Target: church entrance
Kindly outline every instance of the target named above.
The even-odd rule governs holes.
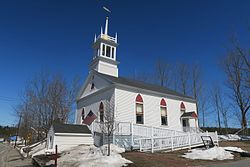
[[[185,132],[189,131],[190,126],[189,123],[189,119],[182,119],[183,131]]]

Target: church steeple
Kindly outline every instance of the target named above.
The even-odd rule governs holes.
[[[94,38],[94,42],[93,46],[94,52],[92,63],[90,65],[91,70],[95,70],[101,73],[102,73],[118,77],[118,70],[117,65],[120,63],[116,61],[116,47],[118,46],[117,39],[117,34],[116,32],[115,37],[109,36],[108,31],[109,22],[109,18],[107,16],[105,23],[105,25],[104,34],[101,26],[101,32],[99,36]]]

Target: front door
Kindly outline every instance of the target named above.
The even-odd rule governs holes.
[[[189,130],[189,119],[182,119],[183,131],[186,132]]]

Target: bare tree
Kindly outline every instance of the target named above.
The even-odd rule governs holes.
[[[241,124],[242,128],[246,128],[247,126],[247,118],[246,116],[248,111],[250,107],[250,103],[249,92],[244,84],[244,76],[246,75],[243,69],[244,69],[244,61],[241,56],[239,56],[237,52],[234,50],[227,55],[228,56],[224,59],[223,64],[224,70],[226,74],[227,78],[227,84],[229,88],[232,92],[230,96],[233,101],[238,107],[240,113],[241,119]]]
[[[192,90],[192,94],[196,101],[196,107],[198,116],[200,119],[199,114],[200,108],[205,109],[205,101],[203,101],[203,104],[199,104],[201,103],[199,102],[203,100],[201,96],[202,83],[201,80],[201,69],[199,65],[194,65],[192,68],[191,73],[191,77],[192,87],[191,85]],[[204,106],[199,106],[202,105]],[[204,122],[204,119],[203,120]]]
[[[243,63],[244,63],[242,67],[242,71],[243,71],[245,75],[243,77],[245,84],[246,88],[247,86],[248,92],[250,88],[250,49],[245,49],[241,47],[239,42],[236,37],[232,37],[231,41],[232,41],[234,53],[235,54],[242,58]]]
[[[68,121],[69,114],[72,108],[77,90],[75,90],[79,88],[72,84],[68,85],[65,79],[60,75],[56,75],[52,76],[48,74],[44,73],[40,73],[27,83],[26,88],[23,94],[23,100],[19,106],[24,106],[20,110],[24,116],[21,126],[36,129],[37,133],[37,140],[40,140],[41,136],[43,139],[43,134],[46,134],[50,126],[54,122],[59,122],[64,123]],[[28,133],[31,130],[27,130]]]
[[[155,64],[155,73],[156,81],[159,82],[160,86],[170,87],[171,81],[171,72],[170,65],[165,62],[163,61],[165,60],[159,59],[158,59]]]
[[[103,119],[104,117],[103,122],[100,122],[100,128],[102,132],[105,135],[103,136],[107,136],[108,148],[108,154],[106,155],[110,156],[110,147],[111,141],[110,141],[113,136],[116,126],[115,126],[114,109],[114,104],[112,99],[113,99],[112,97],[110,101],[106,101],[104,105],[105,105],[105,107],[104,114]]]
[[[219,131],[221,128],[221,117],[220,119],[221,113],[221,106],[222,108],[221,103],[221,95],[220,88],[217,86],[215,86],[211,92],[212,92],[212,98],[214,109],[215,110],[217,114],[217,119]]]
[[[202,127],[205,127],[206,126],[206,122],[207,112],[206,113],[208,106],[208,99],[206,95],[204,90],[200,92],[199,99],[199,105],[197,105],[198,107],[198,109],[200,112],[198,116],[200,116],[198,117],[203,119],[201,119],[202,121]],[[202,113],[202,118],[201,116]],[[199,123],[200,125],[200,122]]]
[[[134,74],[129,76],[129,78],[130,78],[137,81],[149,83],[152,83],[152,78],[153,78],[151,74],[143,72],[140,72],[134,71]]]
[[[185,95],[189,94],[188,93],[189,81],[189,69],[187,65],[185,64],[179,64],[178,67],[177,71],[177,75],[179,82],[179,84],[180,92],[184,94]]]
[[[191,74],[192,86],[192,93],[194,98],[197,99],[198,99],[200,92],[202,88],[201,77],[201,69],[199,65],[194,65],[192,68]]]

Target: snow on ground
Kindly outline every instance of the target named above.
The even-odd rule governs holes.
[[[42,142],[36,146],[32,148],[30,152],[29,151],[29,155],[32,155],[32,157],[36,155],[43,154],[45,153],[44,150],[45,152],[46,142],[45,140],[44,142]]]
[[[219,139],[231,141],[236,141],[241,140],[241,137],[239,135],[229,134],[227,135],[218,135]]]
[[[250,140],[250,136],[237,135],[233,134],[230,134],[226,135],[218,135],[219,139],[224,140],[231,141],[246,140]]]
[[[242,135],[241,138],[243,140],[250,140],[250,136],[246,136]]]
[[[30,148],[29,156],[33,156],[31,157],[38,155],[45,154],[46,152],[46,151],[50,153],[54,153],[55,151],[55,149],[53,149],[47,150],[46,147],[46,140],[42,141],[35,143],[34,144],[25,146],[20,149],[20,153],[25,157],[27,157],[27,153],[23,151],[25,150],[23,149],[28,149]],[[58,152],[62,152],[63,151],[71,148],[73,146],[68,145],[70,146],[59,146],[61,147],[57,149],[59,149]]]
[[[246,152],[247,151],[240,149],[242,148],[236,147],[223,147],[225,150],[230,151],[242,152]]]
[[[28,154],[32,156],[32,157],[36,155],[42,154],[46,153],[43,151],[45,151],[46,141],[40,141],[42,142],[33,143],[35,144],[25,146],[20,148],[20,153],[25,157],[27,157],[27,153],[23,151],[25,150],[23,149],[29,149],[30,147],[30,152]]]
[[[181,156],[189,159],[193,159],[210,160],[216,160],[233,159],[234,157],[234,156],[231,152],[224,150],[226,149],[234,151],[238,150],[239,151],[245,151],[240,148],[236,147],[212,147],[214,148],[204,149],[193,149]]]
[[[125,149],[121,148],[118,147],[112,144],[111,145],[111,155],[107,157],[107,145],[105,145],[101,147],[96,147],[92,145],[82,145],[74,147],[68,150],[63,152],[58,160],[58,166],[61,167],[69,167],[67,166],[76,167],[93,167],[97,166],[108,167],[116,167],[125,166],[130,163],[132,163],[132,162],[122,157],[120,154],[121,153],[125,151]],[[49,162],[53,164],[53,161]]]

